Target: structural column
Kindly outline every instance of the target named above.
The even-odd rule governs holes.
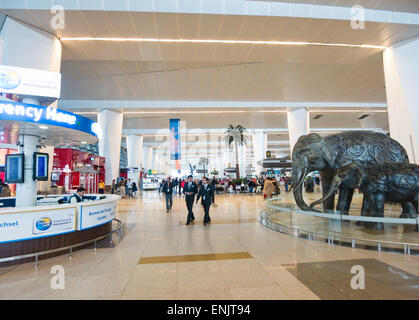
[[[128,167],[129,168],[128,177],[133,180],[137,183],[139,182],[140,171],[143,163],[142,159],[143,141],[143,136],[131,135],[126,136],[127,153]]]
[[[240,177],[245,177],[246,175],[246,169],[245,171],[246,165],[246,153],[247,149],[246,145],[239,145],[238,147],[239,149],[239,153],[238,151],[239,157],[239,163]]]
[[[266,132],[263,132],[263,130],[255,130],[252,135],[253,148],[254,156],[254,160],[255,174],[259,176],[261,172],[265,171],[264,170],[263,166],[261,166],[257,164],[259,161],[263,161],[264,158],[265,160],[267,148],[267,136]]]
[[[385,81],[388,109],[388,113],[390,136],[401,144],[407,151],[409,158],[409,162],[419,164],[419,129],[418,125],[419,113],[418,100],[419,102],[419,80],[418,76],[419,72],[419,62],[418,58],[419,48],[419,38],[398,43],[384,50],[383,57]]]
[[[309,111],[305,108],[301,108],[297,109],[287,111],[288,127],[289,133],[290,147],[291,155],[295,144],[300,136],[308,134],[310,130],[309,121]]]
[[[98,113],[98,122],[102,131],[102,136],[99,140],[99,155],[105,157],[105,185],[112,185],[112,180],[117,178],[119,175],[119,169],[121,146],[121,139],[123,119],[123,114],[121,113],[108,110],[104,110]]]
[[[151,146],[147,146],[143,148],[143,154],[144,164],[143,166],[145,171],[148,172],[148,170],[152,169],[153,153],[153,149]]]
[[[30,135],[20,135],[19,138],[20,145],[23,145],[21,152],[24,154],[24,183],[20,183],[16,184],[16,207],[25,207],[36,206],[37,200],[37,182],[33,180],[33,153],[38,151],[39,136]]]
[[[13,19],[8,15],[0,28],[0,65],[24,68],[28,68],[56,72],[60,72],[62,51],[61,41],[51,34]],[[18,138],[24,144],[23,151],[25,155],[25,182],[16,186],[16,207],[29,206],[36,206],[37,185],[40,191],[48,191],[50,188],[51,180],[39,182],[33,181],[32,175],[33,153],[38,151],[39,137],[25,135]],[[53,160],[53,154],[54,146],[40,150],[40,152],[49,153],[49,172],[51,172]],[[41,105],[36,95],[32,97],[24,97],[22,103]],[[56,107],[56,101],[49,106]]]

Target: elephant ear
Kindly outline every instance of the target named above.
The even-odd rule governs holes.
[[[334,168],[336,167],[336,163],[335,163],[340,151],[341,147],[341,140],[336,136],[329,136],[324,139],[323,144],[324,160],[328,163],[330,167]]]

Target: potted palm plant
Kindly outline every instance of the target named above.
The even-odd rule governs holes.
[[[242,145],[246,145],[247,139],[247,138],[244,133],[246,132],[246,128],[240,125],[235,126],[231,125],[229,125],[225,133],[225,139],[228,144],[229,148],[233,142],[235,147],[236,165],[236,179],[240,179],[239,161],[238,148],[238,147]]]

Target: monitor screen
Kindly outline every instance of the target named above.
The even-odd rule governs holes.
[[[24,181],[24,154],[8,154],[10,155],[6,155],[6,165],[5,182],[10,183],[23,183]]]
[[[54,173],[51,173],[51,180],[53,181],[57,181],[59,180],[59,176],[60,174],[56,172],[52,172]]]
[[[41,153],[35,152],[34,155],[33,179],[33,180],[42,181],[47,181],[48,179],[48,165],[49,155],[46,153]]]

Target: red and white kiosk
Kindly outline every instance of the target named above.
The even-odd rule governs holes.
[[[84,187],[88,193],[98,193],[100,183],[105,181],[105,158],[103,157],[84,152],[77,149],[67,148],[55,148],[54,153],[53,168],[51,174],[51,181],[57,185],[65,188],[65,190],[75,190],[79,187]]]

